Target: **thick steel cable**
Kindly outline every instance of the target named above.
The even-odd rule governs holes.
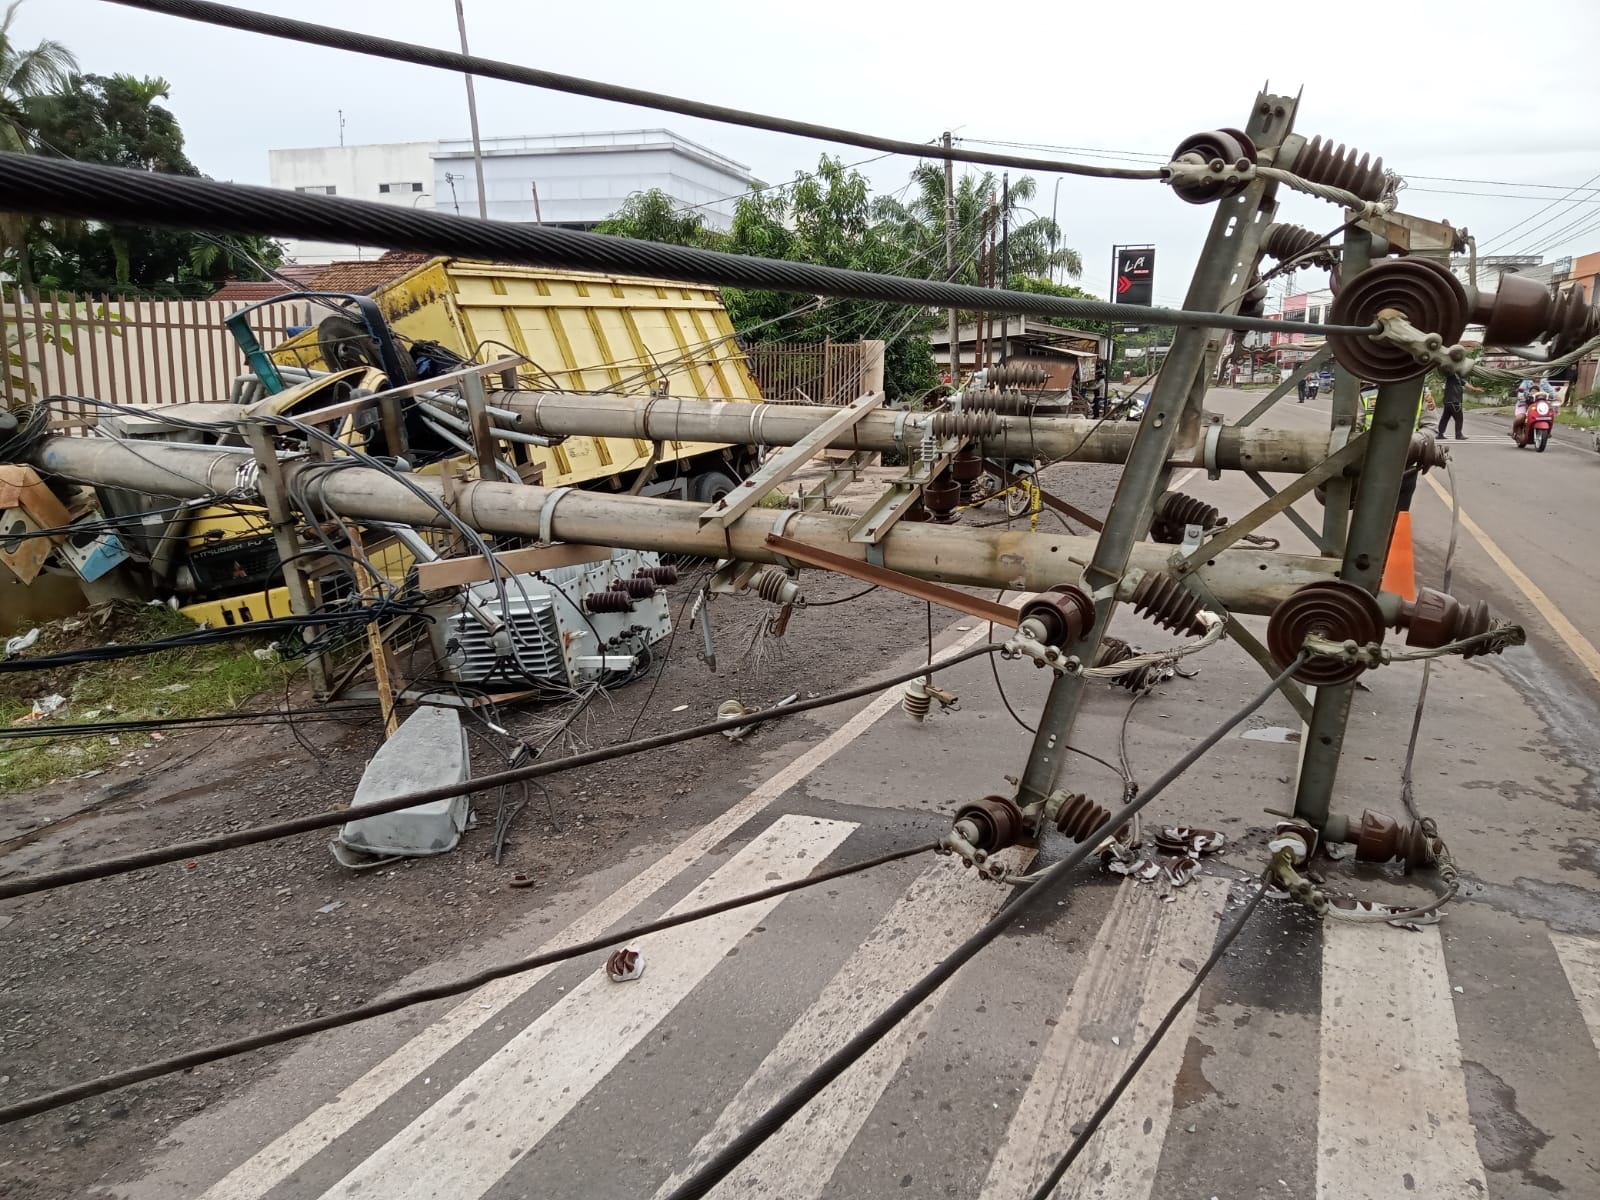
[[[1161,167],[1131,168],[1098,166],[1051,159],[943,147],[776,116],[484,58],[202,0],[110,0],[123,6],[233,29],[459,73],[653,109],[733,125],[915,157],[1110,179],[1164,180],[1166,173]]]
[[[493,966],[465,977],[404,992],[364,1005],[188,1052],[75,1084],[0,1108],[0,1126],[127,1086],[437,1000],[468,993],[492,981],[571,959],[658,932],[934,850],[938,843],[924,843],[715,903],[554,950]]]
[[[454,783],[410,792],[356,808],[318,813],[187,842],[175,844],[0,882],[0,900],[33,894],[71,884],[121,875],[129,872],[341,825],[349,822],[608,761],[869,696],[928,673],[928,664],[921,663],[905,671],[829,694],[763,710],[543,762],[536,762]],[[935,661],[934,669],[944,669],[999,650],[1001,646],[985,644]]]
[[[697,1200],[705,1195],[836,1079],[929,998],[963,966],[1019,918],[1043,909],[1072,870],[1097,851],[1100,844],[1153,800],[1229,732],[1262,705],[1306,659],[1304,653],[1253,698],[1187,752],[1140,796],[1123,806],[1059,862],[1040,873],[1036,882],[1018,899],[1004,908],[795,1086],[785,1093],[747,1128],[672,1192],[666,1200]]]
[[[1132,305],[1029,293],[778,260],[519,223],[491,221],[364,201],[8,153],[0,155],[0,210],[73,217],[107,222],[349,243],[501,261],[538,267],[634,275],[676,281],[1015,315],[1103,320],[1152,325],[1289,333],[1375,335],[1382,326],[1331,325]]]
[[[1169,1029],[1238,936],[1267,893],[1268,883],[1263,880],[1254,895],[1218,940],[1211,954],[1198,970],[1185,990],[1171,1006],[1110,1091],[1078,1133],[1073,1142],[1043,1182],[1030,1196],[1030,1200],[1047,1200],[1160,1043]]]

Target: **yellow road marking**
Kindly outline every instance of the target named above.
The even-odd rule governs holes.
[[[1489,556],[1535,606],[1542,617],[1595,679],[1600,683],[1600,652],[1564,615],[1558,606],[1519,568],[1463,509],[1460,513],[1461,527],[1472,536]],[[1449,492],[1430,475],[1423,475],[1425,479],[1447,507],[1452,503]]]

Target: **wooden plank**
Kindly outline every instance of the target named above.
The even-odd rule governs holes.
[[[612,548],[579,543],[561,543],[553,545],[510,550],[496,554],[495,559],[503,573],[519,574],[608,560],[612,554]],[[418,588],[427,591],[487,580],[493,577],[486,560],[480,555],[416,563]]]
[[[111,297],[103,292],[101,300],[108,330],[115,330],[122,347],[122,377],[119,385],[113,385],[111,399],[123,403],[133,403],[134,394],[132,360],[133,350],[124,318],[124,306],[119,302],[114,314],[111,308]]]

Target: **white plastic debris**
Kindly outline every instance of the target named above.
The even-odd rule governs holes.
[[[605,967],[607,977],[613,982],[619,983],[635,980],[641,977],[644,972],[645,964],[643,953],[637,947],[629,946],[618,950],[608,957]]]
[[[22,724],[38,720],[56,712],[66,704],[66,698],[58,693],[33,700],[30,712],[16,719],[12,724]]]
[[[31,647],[38,639],[40,635],[40,627],[35,627],[24,634],[12,637],[6,640],[4,657],[8,659]]]

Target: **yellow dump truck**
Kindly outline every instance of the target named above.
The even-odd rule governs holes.
[[[667,393],[712,401],[759,402],[762,397],[736,341],[731,321],[715,288],[628,277],[562,272],[443,257],[422,260],[390,255],[367,268],[393,261],[400,274],[365,294],[366,305],[345,296],[343,309],[271,350],[266,357],[282,371],[328,370],[355,365],[379,366],[395,382],[410,382],[470,361],[483,362],[515,353],[529,361],[519,372],[519,387],[626,394]],[[529,448],[545,486],[630,486],[652,455],[649,442],[634,439],[571,437],[554,446]],[[747,448],[683,442],[664,445],[645,495],[673,494],[709,502],[731,489],[750,466]]]

